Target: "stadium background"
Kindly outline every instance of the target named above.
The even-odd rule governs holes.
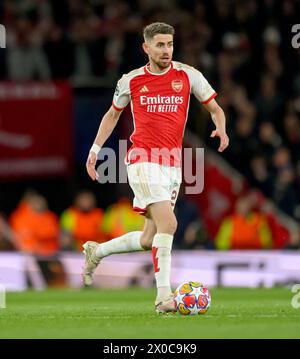
[[[292,47],[292,25],[296,24],[300,1],[252,0],[241,1],[153,0],[136,1],[74,0],[33,0],[15,1],[3,0],[0,5],[0,23],[6,27],[7,48],[0,51],[0,281],[12,290],[22,290],[31,287],[42,289],[49,287],[81,287],[78,277],[83,258],[78,250],[82,239],[92,234],[99,241],[108,240],[127,231],[142,228],[142,219],[131,212],[130,203],[132,195],[128,184],[96,184],[87,177],[85,162],[102,116],[110,106],[116,82],[121,75],[145,64],[147,60],[141,48],[143,26],[154,21],[163,21],[172,24],[176,30],[174,59],[188,64],[202,71],[219,94],[216,99],[226,113],[230,147],[221,155],[217,152],[218,142],[209,138],[213,125],[208,115],[194,98],[191,103],[185,143],[186,147],[205,147],[205,186],[203,194],[190,196],[181,194],[176,207],[179,225],[174,243],[174,285],[192,275],[205,276],[210,286],[272,286],[299,283],[300,209],[300,83],[299,50]],[[106,262],[96,281],[97,287],[122,286],[153,287],[151,258],[125,255]],[[127,138],[132,130],[131,111],[126,110],[106,146],[117,150],[119,138]],[[75,217],[87,212],[91,214],[81,234],[70,224]],[[12,288],[5,280],[7,274],[12,272],[12,262],[17,273]],[[31,217],[22,217],[21,208],[27,200],[32,211]],[[225,279],[220,277],[225,265],[234,268]],[[91,234],[86,230],[90,222],[99,227]],[[79,192],[81,197],[74,213],[74,200]],[[93,208],[94,196],[97,209]]]

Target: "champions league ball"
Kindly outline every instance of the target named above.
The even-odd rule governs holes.
[[[205,314],[208,310],[210,306],[211,302],[211,296],[208,289],[201,284],[202,283],[190,281],[182,284],[178,286],[174,293],[174,298],[177,310],[180,314],[184,315],[188,315]]]

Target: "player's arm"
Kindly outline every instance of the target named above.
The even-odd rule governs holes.
[[[212,99],[209,103],[205,104],[203,104],[206,109],[210,112],[211,116],[212,119],[216,127],[216,129],[211,133],[211,137],[216,137],[216,136],[220,138],[220,145],[218,151],[221,152],[225,150],[228,147],[229,143],[229,139],[226,132],[226,121],[224,112],[214,99]]]
[[[216,127],[216,129],[212,132],[211,137],[220,137],[220,145],[218,151],[221,152],[227,147],[229,143],[229,139],[226,133],[226,121],[224,113],[220,106],[217,103],[214,98],[215,98],[217,94],[203,75],[203,74],[194,68],[183,64],[183,66],[188,76],[190,81],[191,91],[195,96],[204,106],[210,113],[213,121]]]
[[[87,160],[86,165],[87,171],[92,180],[96,180],[98,175],[95,169],[96,162],[97,160],[97,156],[100,150],[104,144],[111,134],[117,123],[119,118],[122,111],[117,111],[112,105],[103,117],[98,130],[94,143],[90,150]]]

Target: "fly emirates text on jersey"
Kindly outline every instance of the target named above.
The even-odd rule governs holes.
[[[184,100],[184,96],[159,96],[161,95],[153,96],[149,96],[144,95],[140,96],[140,104],[143,106],[147,106],[147,112],[177,112],[178,106],[179,104],[183,104]]]

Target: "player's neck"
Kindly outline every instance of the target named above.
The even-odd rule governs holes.
[[[171,64],[166,68],[161,68],[154,63],[150,61],[148,65],[147,66],[147,67],[149,71],[150,72],[156,74],[162,74],[166,72],[170,69],[171,65]]]

